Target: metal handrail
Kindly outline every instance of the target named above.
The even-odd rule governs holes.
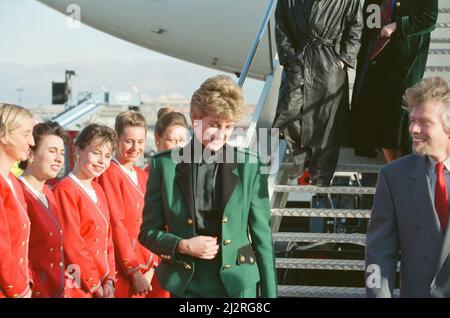
[[[272,73],[274,68],[273,62],[272,45],[272,37],[270,25],[270,20],[271,18],[277,3],[277,0],[271,0],[264,17],[255,39],[247,57],[246,61],[242,70],[239,77],[238,84],[241,88],[243,86],[247,77],[252,63],[256,54],[258,48],[263,36],[266,29],[268,29],[269,51],[270,64]]]

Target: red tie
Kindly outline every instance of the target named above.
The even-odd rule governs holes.
[[[435,207],[441,226],[441,227],[444,232],[447,226],[449,212],[448,209],[448,195],[447,190],[446,179],[444,173],[444,165],[441,161],[436,164],[436,177],[437,175],[435,194]]]

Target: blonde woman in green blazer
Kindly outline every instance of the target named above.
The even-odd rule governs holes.
[[[268,196],[267,175],[261,174],[261,163],[258,157],[247,150],[226,145],[235,125],[242,117],[245,105],[242,91],[230,77],[221,75],[206,80],[192,97],[190,114],[193,122],[194,135],[190,143],[184,147],[157,154],[152,159],[139,240],[145,246],[161,256],[162,261],[156,271],[160,284],[176,297],[209,297],[213,298],[232,297],[276,297],[276,275],[270,223],[270,205]]]

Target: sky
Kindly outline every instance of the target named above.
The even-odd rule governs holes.
[[[221,72],[160,54],[119,39],[85,25],[78,29],[71,29],[66,26],[66,16],[34,0],[0,0],[0,101],[19,104],[30,107],[51,104],[51,82],[64,82],[65,70],[74,70],[77,74],[73,79],[74,96],[83,91],[109,91],[113,102],[115,96],[122,92],[128,92],[137,98],[133,85],[138,89],[142,100],[153,100],[165,96],[190,97],[195,90],[207,77],[213,76]],[[263,83],[255,80],[248,80],[245,89],[248,103],[256,103]]]

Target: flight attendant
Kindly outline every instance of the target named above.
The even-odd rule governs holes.
[[[145,147],[147,127],[145,119],[142,115],[134,111],[127,111],[119,114],[116,119],[115,126],[117,137],[117,152],[109,168],[98,178],[98,182],[102,187],[107,197],[111,218],[112,233],[115,244],[116,265],[117,269],[116,296],[121,298],[136,297],[169,297],[169,293],[161,288],[155,276],[153,278],[154,268],[159,264],[159,257],[141,245],[138,241],[139,228],[142,223],[142,214],[148,174],[134,164],[143,156]]]
[[[182,147],[187,143],[188,139],[188,126],[187,121],[185,117],[182,113],[175,111],[170,108],[167,107],[159,109],[157,116],[157,121],[155,125],[155,141],[158,152],[170,150],[177,147]],[[145,169],[146,172],[149,173],[149,165]]]
[[[25,108],[14,105],[0,103],[0,298],[31,298],[32,277],[28,263],[28,244],[30,236],[30,221],[28,217],[26,204],[19,181],[11,174],[10,170],[15,162],[27,159],[29,148],[35,145],[32,132],[34,123],[31,113]]]
[[[79,298],[113,298],[115,290],[115,266],[114,251],[108,206],[105,194],[100,186],[93,179],[98,177],[109,167],[115,147],[115,132],[106,126],[95,124],[90,124],[82,130],[75,142],[75,161],[73,171],[66,177],[56,184],[54,194],[60,209],[59,217],[64,235],[64,254],[69,278],[66,290],[68,297]]]
[[[31,231],[29,245],[29,253],[30,265],[33,276],[33,298],[64,298],[65,278],[64,256],[63,245],[63,235],[58,215],[58,208],[54,196],[49,187],[45,184],[47,180],[55,178],[60,171],[64,164],[64,142],[65,138],[63,128],[56,123],[38,123],[33,130],[35,144],[30,150],[28,160],[20,162],[19,167],[24,170],[23,174],[19,177],[22,187],[27,206],[28,215],[31,222]]]

